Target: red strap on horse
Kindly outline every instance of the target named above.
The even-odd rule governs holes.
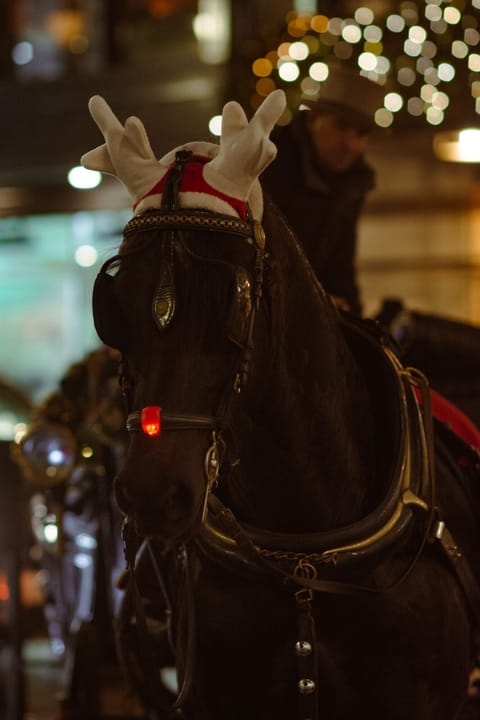
[[[470,446],[480,449],[480,430],[469,417],[464,414],[461,410],[443,396],[434,390],[430,389],[433,416],[438,420],[448,425],[451,430]],[[417,398],[421,403],[421,393],[415,388]]]

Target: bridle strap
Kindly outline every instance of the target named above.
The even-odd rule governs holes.
[[[207,213],[197,209],[182,209],[177,211],[165,210],[155,213],[149,212],[132,218],[124,228],[124,236],[134,233],[156,230],[205,230],[220,233],[237,235],[245,239],[251,239],[254,235],[253,223],[249,221],[244,221],[233,216]]]
[[[214,430],[218,428],[219,423],[217,418],[212,416],[175,413],[162,413],[161,420],[162,431],[197,430]],[[127,430],[130,432],[141,431],[141,411],[132,411],[127,418]]]

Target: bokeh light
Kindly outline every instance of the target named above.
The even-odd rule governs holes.
[[[89,267],[93,266],[96,262],[98,257],[98,253],[95,247],[91,245],[86,244],[78,247],[75,251],[74,257],[77,264],[82,267]]]
[[[33,45],[29,42],[25,41],[21,41],[14,45],[11,52],[11,56],[13,61],[16,65],[25,65],[32,61],[34,56],[34,50]]]
[[[211,134],[218,137],[221,136],[222,122],[222,115],[215,115],[209,120],[208,127]]]
[[[102,176],[100,172],[87,169],[81,166],[74,166],[68,173],[67,178],[70,185],[76,189],[92,189],[98,186],[102,180]]]
[[[352,69],[385,87],[384,107],[378,110],[376,123],[386,128],[393,123],[417,118],[431,125],[442,124],[449,112],[470,97],[470,108],[480,115],[480,70],[480,17],[476,11],[480,5],[480,0],[394,0],[390,5],[390,12],[385,13],[378,4],[369,2],[370,7],[352,5],[353,16],[344,16],[289,12],[286,21],[286,31],[279,41],[276,50],[265,49],[265,56],[254,60],[252,67],[255,91],[251,105],[257,108],[263,97],[284,83],[290,114],[296,110],[302,97],[313,97],[327,78],[329,65],[334,64]]]

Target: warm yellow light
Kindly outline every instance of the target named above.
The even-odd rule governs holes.
[[[428,58],[432,58],[436,56],[438,50],[437,46],[434,42],[427,40],[422,45],[422,49],[421,53],[423,57]]]
[[[426,40],[427,34],[425,28],[418,26],[412,26],[409,30],[409,39],[416,43],[422,43]]]
[[[47,29],[55,39],[59,45],[66,46],[73,37],[83,33],[85,26],[85,17],[83,12],[75,10],[64,9],[50,13],[46,21]]]
[[[301,37],[304,35],[308,28],[304,19],[299,16],[299,17],[289,22],[287,27],[289,35],[293,37]]]
[[[426,115],[426,119],[429,124],[434,125],[438,125],[442,123],[444,119],[444,114],[442,110],[438,108],[432,106],[427,109]]]
[[[390,92],[385,96],[384,100],[384,104],[386,109],[392,112],[398,112],[402,108],[403,104],[403,97],[398,93],[394,92]]]
[[[275,82],[270,78],[261,78],[257,81],[256,86],[256,91],[260,96],[265,97],[271,93],[276,87]]]
[[[351,24],[347,24],[342,30],[342,36],[345,41],[353,44],[359,42],[362,36],[361,30],[357,25]]]
[[[405,22],[404,18],[397,14],[392,14],[387,17],[386,24],[388,29],[393,32],[402,32],[405,26]]]
[[[425,9],[425,16],[428,20],[432,21],[436,21],[440,20],[442,16],[442,12],[441,8],[437,5],[433,4],[428,4]]]
[[[267,77],[272,71],[272,63],[266,58],[258,58],[253,62],[252,66],[252,70],[254,74],[258,77]]]
[[[416,67],[417,72],[422,73],[420,74],[425,74],[426,71],[433,67],[433,61],[428,58],[422,57],[417,60]]]
[[[425,106],[422,99],[418,97],[409,98],[407,105],[407,109],[409,113],[415,117],[420,117],[420,115],[423,115],[423,111]]]
[[[291,43],[287,42],[283,42],[285,43],[281,43],[278,47],[277,52],[279,58],[285,57],[289,57],[289,51]]]
[[[445,82],[449,82],[453,80],[455,76],[455,70],[454,66],[449,63],[440,63],[438,67],[438,76],[441,80]]]
[[[271,62],[272,68],[276,68],[278,63],[278,56],[279,58],[277,51],[271,50],[273,51],[269,51],[266,55],[265,58]]]
[[[414,84],[416,79],[416,73],[412,68],[404,67],[400,68],[397,74],[397,79],[400,84],[406,86],[410,86]]]
[[[459,134],[459,153],[461,161],[476,162],[480,162],[480,128],[468,128],[460,131]]]
[[[331,34],[336,36],[340,36],[342,32],[343,22],[342,18],[338,17],[334,17],[329,19],[328,26],[328,30]]]
[[[209,130],[211,134],[218,137],[221,136],[222,124],[222,115],[216,115],[211,117],[208,124]]]
[[[381,108],[376,111],[375,116],[375,123],[379,126],[385,128],[390,126],[393,122],[393,115],[387,108]]]
[[[361,69],[368,71],[374,70],[376,66],[377,60],[375,54],[370,52],[364,52],[359,55],[358,60],[358,64]]]
[[[426,102],[430,103],[434,94],[436,90],[434,86],[430,84],[426,84],[421,87],[420,94],[422,99]]]
[[[292,59],[301,61],[307,58],[309,54],[309,49],[307,43],[300,41],[296,41],[298,42],[293,42],[290,46],[289,50],[289,54]]]
[[[424,103],[421,98],[417,97],[413,97],[408,100],[407,107],[408,113],[414,116],[418,117],[422,115],[424,111]]]
[[[375,25],[371,25],[366,27],[363,34],[366,40],[371,43],[379,43],[382,38],[382,32],[381,28]]]
[[[443,15],[444,15],[444,19],[447,23],[452,24],[457,24],[461,18],[461,14],[457,7],[450,6],[445,8]]]
[[[279,65],[278,72],[281,79],[287,82],[294,82],[299,77],[300,71],[298,66],[295,62],[291,61],[287,61]]]
[[[405,54],[411,57],[418,57],[421,53],[421,45],[418,43],[410,39],[406,39],[404,43],[404,50]]]
[[[328,77],[329,71],[328,65],[322,62],[315,62],[310,66],[309,70],[309,74],[312,79],[320,82],[324,81]]]
[[[311,18],[310,25],[313,30],[318,33],[322,33],[327,31],[328,27],[328,17],[321,15],[316,15]]]
[[[468,59],[468,68],[474,72],[480,72],[480,54],[471,53]]]
[[[375,71],[380,74],[386,74],[389,72],[391,65],[389,59],[384,56],[378,56]]]
[[[374,15],[373,11],[369,8],[365,7],[360,7],[355,11],[354,16],[355,20],[360,24],[365,25],[371,24],[374,19]]]
[[[437,68],[433,67],[430,67],[425,69],[424,76],[425,82],[430,85],[435,86],[440,83],[440,79],[438,73]]]
[[[433,139],[433,148],[436,155],[442,160],[452,162],[480,162],[480,128],[466,128],[459,131],[452,131],[437,133]]]
[[[473,46],[477,45],[480,41],[480,34],[477,29],[471,28],[466,28],[464,32],[464,39],[467,44]]]
[[[432,106],[439,109],[444,110],[447,108],[450,102],[449,96],[443,92],[435,92],[432,97]]]
[[[448,27],[447,23],[442,19],[431,23],[431,28],[434,33],[441,35],[445,33]]]

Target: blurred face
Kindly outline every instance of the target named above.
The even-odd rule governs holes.
[[[318,161],[334,172],[343,172],[349,169],[364,151],[367,143],[368,134],[365,128],[356,125],[341,117],[331,114],[318,113],[313,110],[306,112],[306,123]]]

